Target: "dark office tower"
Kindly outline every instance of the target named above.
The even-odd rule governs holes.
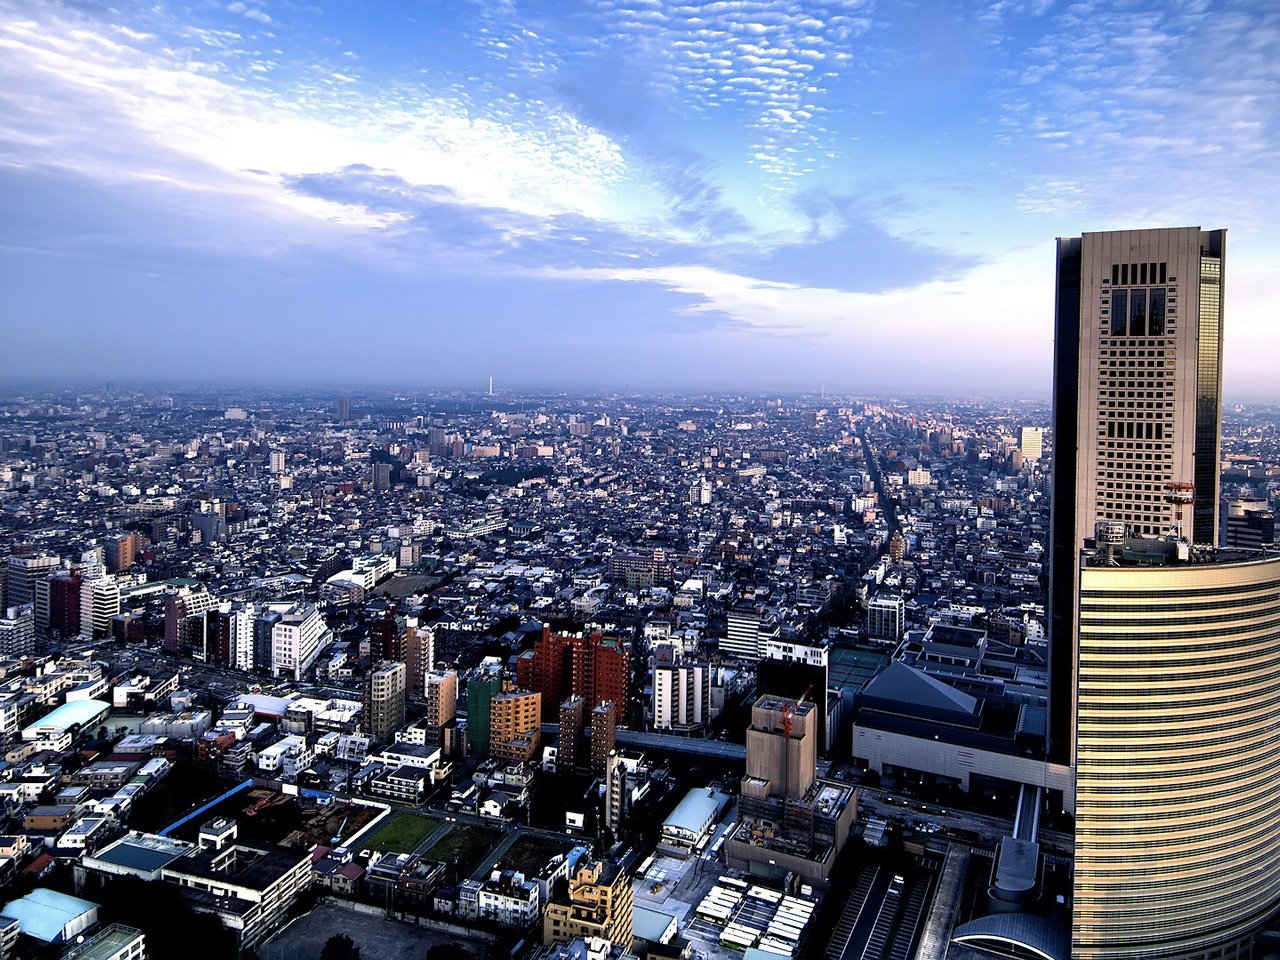
[[[270,670],[273,665],[273,635],[275,624],[282,620],[282,614],[277,610],[266,609],[254,617],[252,624],[252,669],[257,670]]]
[[[557,768],[561,771],[571,771],[577,767],[581,760],[580,755],[585,725],[585,701],[580,697],[575,696],[567,699],[559,706],[559,740],[557,762]]]
[[[617,705],[611,701],[599,704],[591,711],[591,733],[590,737],[592,769],[596,774],[605,772],[609,756],[616,746],[616,731],[618,716]]]
[[[392,463],[378,462],[370,465],[370,488],[376,492],[382,492],[390,490],[392,478]]]
[[[1079,552],[1099,521],[1113,521],[1134,535],[1162,535],[1176,529],[1197,544],[1216,544],[1221,396],[1222,294],[1226,231],[1194,227],[1093,233],[1058,240],[1055,326],[1054,429],[1050,588],[1051,691],[1050,758],[1062,763],[1071,763],[1074,683],[1074,597],[1078,582]]]
[[[406,646],[405,642],[406,622],[403,617],[398,616],[394,604],[382,615],[374,619],[370,625],[370,657],[375,660],[387,660],[404,662],[406,658]],[[419,689],[417,696],[422,696]]]
[[[222,610],[215,608],[206,612],[206,633],[208,661],[213,665],[222,666],[232,665],[233,649],[233,615],[230,609]]]
[[[49,628],[51,633],[59,637],[66,638],[78,636],[81,625],[81,576],[79,571],[59,571],[48,580],[50,617]]]
[[[346,394],[342,394],[336,402],[336,417],[339,422],[348,422],[350,419],[350,399]]]

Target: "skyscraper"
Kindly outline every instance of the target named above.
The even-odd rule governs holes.
[[[1250,957],[1252,938],[1280,902],[1280,667],[1276,639],[1280,634],[1280,557],[1216,551],[1221,388],[1222,296],[1225,232],[1183,228],[1099,233],[1058,241],[1054,406],[1055,448],[1050,586],[1050,759],[1074,767],[1076,830],[1071,942],[1073,960],[1227,960]]]
[[[1055,456],[1052,495],[1050,597],[1051,679],[1050,758],[1070,764],[1074,686],[1074,601],[1078,578],[1078,555],[1098,521],[1115,521],[1132,534],[1159,535],[1177,527],[1195,543],[1216,544],[1221,398],[1222,286],[1226,231],[1193,227],[1093,233],[1057,241],[1054,383]]]

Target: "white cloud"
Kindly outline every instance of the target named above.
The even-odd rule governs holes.
[[[232,58],[245,52],[246,40],[233,33],[193,27],[185,31],[199,46],[183,46],[176,36],[153,42],[139,30],[106,27],[57,7],[37,4],[25,19],[11,17],[0,23],[0,111],[7,143],[0,158],[10,166],[70,169],[104,182],[160,179],[196,190],[221,190],[272,205],[280,212],[370,227],[396,222],[396,216],[296,194],[285,186],[290,178],[363,164],[417,185],[446,187],[463,202],[538,215],[566,213],[600,216],[625,168],[620,149],[605,136],[560,111],[534,105],[524,117],[512,106],[505,116],[486,116],[464,100],[398,86],[393,94],[360,88],[355,78],[321,77],[294,90],[274,89],[234,79]],[[255,54],[245,75],[261,76]]]
[[[1053,253],[1050,246],[1019,249],[953,278],[875,294],[775,282],[697,266],[622,269],[549,270],[544,275],[573,279],[655,284],[695,299],[686,310],[695,315],[724,317],[730,324],[752,333],[818,341],[823,349],[855,355],[862,350],[879,357],[899,356],[906,365],[966,366],[974,378],[999,376],[1010,355],[1046,369],[1052,342]],[[1019,371],[1018,380],[1026,380],[1025,371]]]

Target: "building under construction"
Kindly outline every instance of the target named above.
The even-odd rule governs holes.
[[[765,695],[754,704],[747,739],[746,773],[741,782],[740,821],[728,835],[724,846],[728,866],[762,876],[785,880],[788,874],[816,887],[826,887],[835,859],[845,843],[856,814],[856,796],[853,786],[816,778],[818,708],[812,703]]]

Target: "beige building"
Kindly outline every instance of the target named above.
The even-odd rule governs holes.
[[[540,743],[540,728],[541,694],[536,692],[523,692],[517,691],[496,695],[490,702],[490,733],[489,752],[491,757],[502,760],[519,761],[530,761],[536,756]]]
[[[432,745],[439,745],[441,729],[455,718],[456,713],[457,695],[457,672],[452,670],[434,670],[427,673],[425,683],[426,711],[422,722],[427,738]]]
[[[629,952],[633,937],[633,889],[631,877],[622,871],[616,863],[605,861],[593,861],[580,864],[569,880],[567,901],[549,903],[545,912],[543,928],[544,944],[569,941],[576,938],[601,937]]]
[[[816,780],[817,737],[815,704],[765,696],[758,700],[752,710],[752,722],[747,732],[746,753],[746,774],[742,782],[743,796],[768,797],[802,798]]]
[[[1221,393],[1222,297],[1226,231],[1191,227],[1094,233],[1058,240],[1055,327],[1054,417],[1055,459],[1052,494],[1049,632],[1051,645],[1050,760],[1071,764],[1075,726],[1071,709],[1075,685],[1074,616],[1080,552],[1101,522],[1113,523],[1122,534],[1161,536],[1178,527],[1185,538],[1200,544],[1217,544]]]
[[[405,724],[406,694],[406,669],[404,664],[392,661],[381,661],[365,678],[363,705],[365,714],[364,729],[376,743],[388,742],[396,731]]]
[[[733,869],[781,880],[791,873],[816,886],[826,887],[836,858],[846,842],[856,813],[856,795],[852,786],[816,777],[817,735],[817,709],[814,704],[765,695],[753,705],[751,725],[747,731],[746,772],[740,783],[739,821],[726,836],[724,848],[726,863]]]

